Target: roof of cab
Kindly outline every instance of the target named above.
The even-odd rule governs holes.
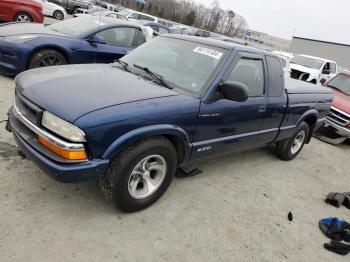
[[[237,49],[241,50],[241,51],[258,53],[267,55],[271,55],[277,57],[277,55],[272,53],[271,51],[267,51],[262,49],[246,46],[239,44],[234,43],[215,39],[211,38],[202,37],[186,35],[174,34],[165,34],[160,37],[165,37],[189,41],[201,44],[214,46],[216,47],[230,50]]]

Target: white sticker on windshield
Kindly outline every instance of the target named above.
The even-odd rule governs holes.
[[[215,59],[220,59],[222,56],[224,54],[220,52],[213,49],[208,48],[199,46],[197,47],[192,51],[194,52],[205,55],[209,56]]]

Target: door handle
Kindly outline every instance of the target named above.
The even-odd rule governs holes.
[[[262,112],[266,112],[266,106],[264,105],[260,105],[258,111],[259,112],[264,113]]]

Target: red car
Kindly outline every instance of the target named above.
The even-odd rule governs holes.
[[[5,22],[33,22],[42,23],[44,18],[43,13],[43,8],[41,4],[31,0],[0,0],[0,21]]]
[[[326,127],[330,130],[339,135],[345,139],[350,138],[350,71],[346,71],[338,74],[333,78],[326,83],[325,86],[333,90],[334,97],[330,111],[327,117]]]

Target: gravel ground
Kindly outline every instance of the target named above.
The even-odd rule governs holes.
[[[290,162],[281,161],[264,149],[198,162],[204,173],[196,177],[179,180],[175,179],[166,194],[153,206],[141,212],[133,214],[122,214],[111,204],[105,201],[94,183],[70,184],[61,184],[50,179],[37,168],[33,163],[18,156],[11,134],[4,130],[4,124],[0,124],[0,251],[2,262],[73,261],[211,261],[348,261],[349,258],[339,256],[324,250],[322,246],[327,240],[318,229],[318,220],[323,217],[338,216],[350,221],[350,211],[343,207],[338,209],[324,203],[323,199],[329,191],[349,191],[350,149],[349,143],[336,147],[313,139],[311,144],[306,146],[298,158]],[[0,120],[5,119],[7,110],[11,106],[14,90],[14,79],[0,76]],[[294,220],[289,222],[286,217],[289,211],[293,212]]]
[[[155,205],[141,212],[132,214],[122,214],[111,204],[105,201],[94,183],[70,184],[61,184],[52,180],[40,171],[33,163],[18,156],[11,135],[4,130],[1,123],[0,130],[0,251],[2,262],[33,261],[167,261],[348,261],[348,258],[339,256],[324,250],[322,246],[327,240],[318,229],[318,219],[329,216],[338,216],[350,221],[350,211],[344,207],[337,209],[324,203],[322,198],[330,191],[349,191],[349,160],[350,146],[346,144],[337,147],[326,144],[314,139],[310,145],[306,146],[298,158],[290,162],[282,162],[264,149],[209,160],[197,163],[205,172],[196,177],[179,180],[175,179],[168,191]],[[4,119],[11,104],[14,91],[14,79],[0,76],[0,119]],[[286,215],[291,210],[295,219],[289,223]]]

